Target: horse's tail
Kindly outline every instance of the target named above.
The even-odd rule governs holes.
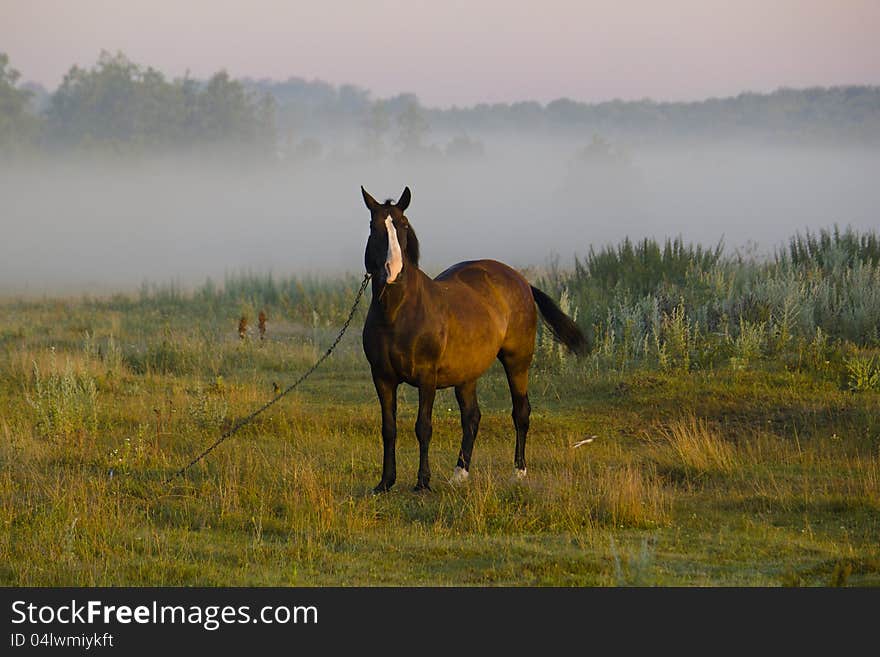
[[[578,355],[583,355],[587,353],[588,349],[587,339],[573,320],[562,311],[550,297],[538,288],[531,286],[532,294],[544,320],[557,340],[566,346],[569,350]]]

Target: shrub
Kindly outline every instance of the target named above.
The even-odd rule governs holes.
[[[44,437],[65,439],[75,436],[81,439],[87,434],[94,434],[97,430],[97,387],[94,379],[86,373],[75,372],[69,360],[63,371],[58,369],[53,358],[51,371],[44,376],[35,362],[33,368],[32,392],[26,395],[28,402],[35,412],[37,428]]]

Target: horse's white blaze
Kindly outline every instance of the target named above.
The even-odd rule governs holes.
[[[469,476],[469,472],[460,466],[456,466],[451,479],[451,483],[456,484],[461,484],[467,481]]]
[[[386,228],[388,233],[388,249],[385,266],[387,275],[386,280],[387,283],[393,283],[402,270],[403,266],[403,260],[401,248],[397,237],[397,233],[390,215],[388,215],[385,221]]]

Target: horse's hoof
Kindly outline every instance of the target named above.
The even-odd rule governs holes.
[[[417,493],[424,493],[431,492],[431,489],[428,483],[418,483],[414,486],[413,491]]]
[[[459,466],[456,466],[449,482],[454,485],[459,485],[464,484],[468,481],[469,475],[469,471]]]
[[[514,483],[518,483],[526,481],[527,476],[527,469],[525,468],[520,469],[515,467],[512,479]]]
[[[389,484],[384,482],[380,482],[377,486],[372,489],[372,494],[377,495],[384,493],[389,492],[393,485],[393,483]]]

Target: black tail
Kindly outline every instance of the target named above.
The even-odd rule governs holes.
[[[572,319],[565,314],[556,304],[553,300],[538,288],[531,286],[533,296],[543,318],[556,339],[577,355],[585,355],[589,349],[585,336]]]

